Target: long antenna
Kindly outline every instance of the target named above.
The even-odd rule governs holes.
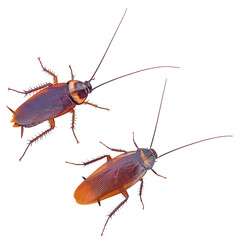
[[[159,118],[162,105],[164,95],[167,81],[167,80],[166,78],[165,83],[162,95],[160,104],[157,118],[155,126],[153,135],[152,140],[150,145],[150,149],[151,149],[154,139],[158,123]]]
[[[90,80],[89,81],[89,82],[93,79],[99,68],[104,59],[106,54],[107,54],[108,50],[109,49],[114,38],[124,18],[127,11],[127,9],[126,9],[120,22],[116,30],[115,31],[115,32],[105,52],[101,60],[92,76]]]
[[[112,79],[101,84],[93,88],[92,91],[99,87],[111,82],[127,76],[135,74],[141,72],[154,69],[161,68],[178,68],[180,67],[172,66],[155,66],[157,67],[152,67],[144,69],[139,70],[134,72],[129,73],[116,78]]]
[[[170,153],[183,148],[196,144],[202,142],[214,139],[226,137],[234,137],[231,135],[224,135],[222,136],[218,136],[205,139],[201,140],[185,145],[169,151],[159,156],[158,158],[162,157]]]

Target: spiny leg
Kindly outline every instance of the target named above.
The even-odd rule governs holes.
[[[29,141],[29,142],[23,154],[19,160],[20,162],[21,160],[25,154],[29,147],[29,146],[33,145],[31,144],[33,143],[41,138],[52,130],[53,130],[55,126],[55,122],[54,119],[51,119],[49,120],[50,128],[45,131],[44,132],[40,134],[36,137]]]
[[[79,142],[76,136],[75,131],[75,125],[74,127],[75,123],[75,111],[73,108],[70,112],[72,113],[72,124],[71,128],[73,132],[73,134],[77,142],[78,144]]]
[[[124,203],[126,203],[129,197],[128,193],[127,192],[123,187],[121,190],[120,188],[121,193],[124,195],[125,199],[119,204],[117,206],[108,216],[108,217],[104,225],[101,235],[102,236],[106,227],[107,224],[110,218],[115,214],[117,210],[122,207]]]
[[[167,178],[163,176],[158,174],[155,170],[151,169],[155,175],[156,174],[158,176],[166,179]]]
[[[107,148],[111,150],[111,151],[122,152],[126,153],[127,151],[126,150],[118,149],[111,148],[106,145],[100,141],[101,144],[103,145]]]
[[[133,142],[137,149],[139,149],[139,148],[136,143],[134,139],[134,131],[133,133]]]
[[[43,65],[40,59],[40,56],[38,59],[43,70],[52,76],[53,76],[54,84],[58,84],[58,80],[56,75],[52,72],[51,71],[46,69]]]
[[[52,83],[47,83],[45,84],[44,84],[38,87],[32,88],[34,89],[20,91],[10,88],[8,88],[8,90],[15,91],[15,92],[27,95],[33,92],[38,91],[42,89],[53,85]]]
[[[102,159],[106,157],[108,162],[109,161],[112,159],[110,155],[104,155],[102,156],[92,160],[90,160],[86,162],[84,162],[80,164],[70,162],[66,161],[66,163],[74,165],[80,165],[85,166],[89,164],[93,163]]]
[[[110,109],[97,106],[97,105],[87,102],[83,102],[82,104],[85,104],[90,105],[97,108],[105,110],[108,110],[109,112]]]
[[[144,205],[142,200],[142,196],[143,184],[143,179],[142,178],[140,179],[141,183],[139,193],[141,204],[142,202],[143,209],[144,211]]]

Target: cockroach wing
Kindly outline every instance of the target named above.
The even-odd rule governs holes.
[[[121,188],[127,189],[133,185],[143,177],[147,170],[143,167],[137,157],[136,151],[132,151],[120,155],[107,162],[100,167],[79,185],[74,194],[76,201],[80,204],[91,204],[99,201],[113,196],[117,194],[121,193]]]
[[[18,125],[26,127],[31,127],[36,125],[44,121],[55,118],[64,114],[72,110],[75,106],[68,96],[67,88],[66,87],[66,83],[61,83],[46,88],[40,91],[34,95],[20,106],[20,107],[16,109],[15,113],[13,115],[13,121]]]

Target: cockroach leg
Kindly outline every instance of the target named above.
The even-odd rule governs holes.
[[[81,104],[85,104],[90,105],[97,108],[105,110],[108,110],[109,112],[110,109],[102,107],[96,106],[98,105],[87,102],[84,102]]]
[[[84,162],[80,164],[70,162],[66,161],[66,163],[74,165],[80,165],[85,166],[89,164],[93,163],[102,159],[106,157],[108,162],[109,161],[112,159],[110,155],[104,155],[102,156],[97,158],[86,162]]]
[[[24,128],[25,127],[21,126],[21,139],[23,136]]]
[[[53,85],[52,83],[48,83],[44,84],[38,87],[33,88],[29,90],[26,90],[20,91],[10,88],[7,89],[13,91],[14,91],[18,93],[20,93],[26,95],[27,95],[33,92],[38,91],[42,89]]]
[[[21,91],[16,90],[11,88],[8,88],[8,92],[9,90],[12,91],[23,94],[27,95],[25,94],[27,94],[25,90]]]
[[[122,207],[124,203],[126,203],[129,197],[128,193],[127,192],[123,187],[121,190],[120,188],[121,193],[124,195],[125,199],[119,204],[117,206],[108,216],[107,220],[104,225],[101,235],[102,236],[104,232],[106,226],[109,220],[116,212],[118,210]]]
[[[100,160],[106,157],[107,159],[107,161],[113,160],[112,159],[110,155],[104,155],[102,156],[97,158],[86,162],[82,162],[84,163],[82,165],[86,166],[87,165]]]
[[[142,202],[143,209],[144,211],[144,204],[142,200],[142,196],[143,184],[143,180],[141,177],[140,181],[141,181],[139,193],[141,204]]]
[[[69,66],[71,73],[71,80],[74,80],[74,76],[75,77],[72,70],[71,65],[69,65]]]
[[[70,112],[72,113],[72,123],[71,128],[74,136],[77,142],[78,144],[79,142],[76,136],[75,131],[75,111],[73,108]]]
[[[87,179],[83,176],[81,177],[85,180]]]
[[[121,152],[127,153],[127,151],[126,150],[118,149],[111,148],[106,145],[100,141],[101,144],[104,145],[104,146],[112,151]]]
[[[54,129],[55,125],[55,123],[54,119],[51,119],[49,120],[50,128],[45,131],[44,132],[40,134],[36,137],[29,141],[29,142],[23,154],[19,160],[20,162],[21,160],[25,154],[29,147],[30,146],[36,141],[40,139],[45,135],[50,132],[50,131]]]
[[[136,143],[134,139],[134,131],[133,133],[133,142],[137,149],[139,149],[139,148]]]
[[[100,207],[101,205],[101,203],[99,199],[98,198],[98,203]]]
[[[155,175],[156,174],[158,176],[166,179],[168,177],[165,177],[161,175],[158,174],[155,170],[151,169]]]
[[[53,76],[54,82],[54,84],[58,84],[58,80],[56,75],[52,72],[51,71],[46,69],[43,65],[40,59],[40,56],[38,59],[43,70],[49,74],[49,75]]]

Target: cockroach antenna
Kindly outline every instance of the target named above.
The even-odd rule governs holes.
[[[153,135],[150,146],[150,150],[151,149],[154,139],[158,123],[161,109],[164,95],[167,81],[167,80],[166,78],[163,91],[160,104],[158,113],[156,122],[154,130]]]

